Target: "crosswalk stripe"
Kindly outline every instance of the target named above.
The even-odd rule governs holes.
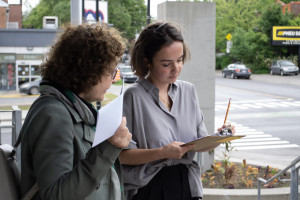
[[[281,102],[281,103],[286,105],[295,106],[299,107],[300,105],[300,104],[299,104],[292,102]]]
[[[264,108],[268,108],[287,107],[300,107],[300,101],[296,101],[286,100],[285,101],[281,100],[256,100],[254,101],[239,101],[234,103],[236,104],[231,104],[231,110],[238,109],[246,110],[252,108],[257,109]],[[216,102],[215,105],[215,111],[226,110],[227,108],[227,102]]]
[[[276,108],[276,106],[272,105],[271,106],[268,102],[268,104],[264,103],[256,103],[256,105],[259,105],[265,107],[272,108]]]
[[[267,104],[272,105],[273,105],[277,107],[289,107],[289,105],[282,104],[282,102],[279,103],[275,102],[270,102]]]
[[[256,142],[252,142],[236,143],[232,141],[231,144],[232,147],[247,146],[251,146],[266,145],[284,144],[289,144],[289,142],[287,141],[272,141]],[[224,143],[223,145],[225,146]]]
[[[230,109],[234,108],[243,109],[245,110],[249,108],[247,107],[243,107],[242,105],[238,104],[231,104]]]
[[[245,139],[248,138],[263,138],[274,137],[272,135],[268,134],[264,134],[262,135],[247,135],[244,137]]]
[[[242,106],[247,107],[257,108],[261,108],[263,107],[255,104],[242,104]]]
[[[269,134],[265,134],[264,132],[256,130],[246,126],[232,122],[231,122],[235,127],[236,131],[236,135],[244,135],[246,136],[240,139],[231,141],[231,145],[234,149],[239,150],[263,149],[293,148],[299,148],[299,145],[295,144],[290,144],[290,142],[277,137],[273,137],[273,136]],[[222,124],[222,119],[216,117],[215,122],[215,127],[218,128],[218,124]],[[225,145],[226,144],[222,144],[219,146],[224,147]]]
[[[265,138],[252,138],[254,139],[248,138],[243,138],[236,140],[232,141],[232,143],[241,143],[250,142],[265,141],[276,141],[281,139],[277,137],[271,137],[267,138],[263,137]]]
[[[240,147],[236,147],[233,149],[240,150],[248,150],[263,149],[278,149],[282,148],[280,149],[285,148],[297,148],[300,146],[295,144],[294,144],[291,144],[287,145],[276,145],[260,146],[254,146]]]

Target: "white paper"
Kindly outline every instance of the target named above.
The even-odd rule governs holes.
[[[122,87],[120,96],[113,100],[113,101],[106,105],[102,108],[98,110],[96,128],[95,135],[92,147],[96,146],[97,145],[115,134],[120,125],[122,120],[123,108],[123,91],[124,81]]]

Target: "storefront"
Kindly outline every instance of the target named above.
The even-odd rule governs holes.
[[[40,68],[44,55],[48,52],[49,48],[53,43],[57,30],[29,29],[15,29],[17,30],[0,29],[0,90],[4,90],[9,91],[13,90],[18,91],[21,84],[25,82],[30,82],[40,77],[41,73]]]
[[[0,54],[0,90],[18,90],[19,86],[20,85],[25,82],[30,82],[40,77],[41,74],[40,69],[40,65],[42,62],[42,55],[40,54]]]

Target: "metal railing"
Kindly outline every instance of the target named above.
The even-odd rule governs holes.
[[[290,200],[298,200],[298,194],[299,176],[299,171],[300,165],[296,166],[297,164],[300,160],[300,156],[290,163],[291,164],[281,171],[271,178],[267,180],[260,178],[258,180],[258,200],[261,200],[261,183],[267,184],[271,182],[275,179],[280,179],[280,176],[286,172],[290,169],[291,169],[291,179],[287,181],[291,181],[290,186]]]
[[[22,110],[20,110],[18,106],[12,106],[12,110],[0,110],[0,117],[1,115],[0,121],[1,119],[0,126],[0,144],[2,144],[2,133],[3,129],[11,129],[11,145],[14,146],[19,135],[22,125]],[[19,147],[17,150],[17,155],[20,155],[21,155],[21,151]],[[21,159],[17,159],[17,162],[20,167],[20,160]],[[8,141],[4,141],[3,143],[8,143]],[[17,156],[17,158],[20,157],[18,156]]]

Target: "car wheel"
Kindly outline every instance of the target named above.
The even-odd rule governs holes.
[[[222,77],[225,78],[226,78],[226,76],[225,72],[222,72]]]
[[[29,92],[31,95],[35,95],[39,94],[39,91],[37,87],[32,87]]]
[[[284,75],[284,74],[282,70],[280,72],[281,77],[282,76]]]
[[[235,76],[233,72],[231,75],[232,80],[233,79],[235,79]]]
[[[295,73],[295,75],[298,75],[298,73]]]
[[[270,75],[274,75],[274,73],[272,69],[270,71]]]
[[[246,79],[250,79],[250,76],[247,76]]]

